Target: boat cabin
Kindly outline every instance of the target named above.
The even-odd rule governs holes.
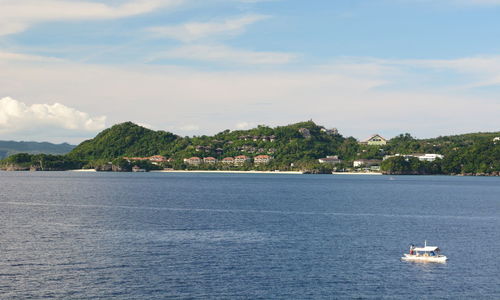
[[[432,246],[426,246],[422,247],[411,247],[410,250],[410,255],[423,256],[438,256],[439,254],[440,249],[438,247]]]

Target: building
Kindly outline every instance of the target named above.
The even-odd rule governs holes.
[[[311,134],[309,129],[305,128],[299,128],[298,130],[301,135],[305,138],[306,138],[306,139],[311,137]]]
[[[427,161],[431,162],[436,160],[437,159],[443,159],[444,157],[443,155],[439,154],[431,154],[425,153],[427,154],[413,155],[413,156],[418,158],[421,161]]]
[[[421,161],[427,161],[431,162],[436,160],[437,159],[443,159],[444,157],[444,155],[438,154],[433,154],[425,153],[427,154],[419,153],[416,153],[412,154],[402,154],[388,155],[384,156],[383,160],[385,160],[394,157],[403,157],[408,160],[408,158],[415,157],[413,158],[417,158]]]
[[[378,146],[387,144],[387,140],[378,134],[375,134],[360,142],[360,144],[365,145],[376,145]]]
[[[495,143],[500,141],[500,137],[495,137],[494,139],[493,137],[493,142],[495,142]]]
[[[205,157],[204,159],[203,157],[203,162],[207,164],[213,164],[217,163],[217,159],[213,157]]]
[[[159,163],[163,162],[167,162],[167,159],[163,156],[159,155],[155,155],[150,157],[149,156],[149,161]]]
[[[233,165],[235,160],[234,159],[233,157],[227,157],[223,159],[222,158],[222,163],[228,165]]]
[[[364,167],[369,167],[379,165],[381,164],[382,160],[376,159],[360,159],[353,161],[353,167],[357,168]]]
[[[320,130],[320,131],[325,133],[329,135],[338,135],[338,129],[336,128],[327,129],[323,127]]]
[[[143,161],[148,160],[154,164],[160,163],[163,162],[168,162],[172,160],[170,159],[168,159],[163,156],[159,155],[153,155],[155,156],[145,157],[122,157],[129,162],[134,161]]]
[[[333,156],[327,156],[326,158],[322,158],[318,159],[319,163],[326,164],[338,164],[342,162],[343,161],[339,159],[337,155]]]
[[[202,159],[198,157],[190,157],[192,158],[184,159],[184,162],[188,164],[189,165],[200,165],[202,163]]]
[[[265,164],[269,163],[272,159],[272,157],[268,155],[259,155],[254,157],[254,163],[257,164]]]
[[[237,165],[242,165],[246,163],[251,161],[251,158],[244,155],[239,155],[234,158],[234,164]]]

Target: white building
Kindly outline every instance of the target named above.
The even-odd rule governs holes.
[[[437,159],[443,159],[444,157],[443,155],[439,154],[434,154],[424,153],[426,154],[419,153],[416,153],[412,154],[402,154],[388,155],[384,156],[383,160],[385,160],[394,157],[403,157],[406,159],[413,157],[417,158],[421,161],[427,161],[431,162],[436,160]]]
[[[427,161],[431,162],[436,160],[437,159],[443,159],[444,157],[443,155],[439,154],[427,154],[427,153],[423,155],[415,156],[421,161]]]
[[[381,164],[382,160],[376,159],[359,159],[354,161],[353,162],[353,167],[357,168],[360,167],[369,167]]]
[[[333,156],[327,156],[326,158],[322,158],[318,159],[319,163],[326,164],[338,164],[342,162],[338,157],[337,155]]]

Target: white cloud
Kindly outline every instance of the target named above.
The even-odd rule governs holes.
[[[198,125],[192,124],[186,124],[188,125],[183,125],[178,128],[179,130],[184,131],[196,131],[200,130],[200,127]]]
[[[35,23],[51,21],[76,20],[114,19],[149,13],[159,8],[181,4],[185,0],[130,0],[120,5],[114,6],[96,2],[85,1],[45,0],[0,0],[0,35],[5,35],[17,33],[25,30]]]
[[[157,55],[151,58],[151,60],[155,60],[163,58],[193,60],[224,63],[229,64],[246,64],[250,65],[267,64],[286,64],[298,59],[296,54],[280,52],[251,51],[247,50],[237,49],[222,45],[187,45],[176,48]]]
[[[500,84],[500,56],[476,56],[472,57],[466,57],[454,59],[416,59],[394,60],[366,58],[360,59],[349,59],[345,62],[339,61],[334,65],[348,71],[349,67],[353,70],[359,68],[364,72],[381,75],[390,73],[401,75],[410,73],[416,69],[424,70],[428,72],[439,71],[450,71],[458,75],[464,76],[468,83],[460,88],[470,88]]]
[[[4,63],[10,61],[14,61],[35,62],[51,62],[61,61],[60,59],[42,56],[32,55],[23,54],[10,52],[6,52],[0,51],[0,63]]]
[[[239,130],[248,129],[256,126],[256,123],[248,122],[241,122],[237,123],[235,127],[237,128],[235,129],[241,129]]]
[[[27,132],[40,133],[48,129],[52,129],[81,132],[88,132],[93,133],[105,128],[105,116],[91,118],[88,114],[58,103],[50,104],[35,104],[29,105],[8,97],[0,99],[0,133],[4,134],[9,133],[22,133]]]
[[[220,22],[194,22],[173,26],[168,26],[154,27],[147,29],[156,36],[161,37],[166,37],[176,39],[185,42],[189,42],[213,36],[228,35],[235,35],[240,34],[244,31],[245,27],[256,22],[269,17],[262,15],[247,15],[242,17],[227,19]]]

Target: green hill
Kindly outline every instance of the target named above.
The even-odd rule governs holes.
[[[3,159],[11,155],[18,153],[41,154],[41,153],[48,154],[65,154],[71,151],[76,146],[65,143],[60,144],[56,144],[45,142],[29,142],[23,141],[19,142],[15,141],[0,141],[0,159]]]
[[[169,148],[173,142],[180,137],[164,131],[155,131],[142,127],[131,122],[127,122],[115,125],[101,132],[94,138],[83,142],[71,151],[68,156],[84,160],[112,159],[124,156],[149,156],[157,154],[164,150]]]
[[[382,170],[389,174],[486,174],[493,175],[500,174],[500,141],[493,141],[500,133],[475,133],[426,139],[415,139],[409,134],[402,134],[391,139],[387,145],[379,146],[362,145],[352,137],[345,138],[335,130],[328,130],[310,121],[271,128],[263,125],[247,130],[226,130],[211,136],[181,137],[168,132],[151,130],[129,122],[118,124],[101,132],[94,138],[83,142],[66,155],[53,156],[41,155],[16,154],[0,162],[0,166],[6,167],[38,168],[44,170],[58,170],[82,166],[112,170],[108,162],[113,162],[114,170],[130,170],[134,164],[147,169],[156,168],[194,169],[277,170],[309,170],[315,172],[327,173],[334,169],[352,169],[354,160],[364,159],[373,160],[381,160],[388,155],[403,155],[386,160],[381,164]],[[250,158],[265,154],[272,158],[268,163],[261,164],[249,162],[242,165],[220,163],[223,158],[241,156],[242,154]],[[147,157],[159,154],[170,159],[156,166],[147,160],[129,162],[122,157]],[[183,160],[192,157],[202,158],[214,157],[219,163],[187,164]],[[430,153],[440,154],[445,157],[432,162],[419,160],[417,153]],[[343,161],[337,164],[319,163],[318,159],[327,156],[337,156]]]

